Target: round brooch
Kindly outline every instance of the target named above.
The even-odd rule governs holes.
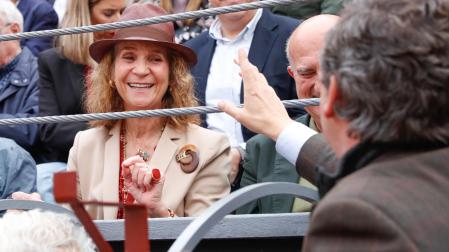
[[[199,157],[197,149],[195,145],[189,144],[187,145],[186,145],[181,148],[176,156],[176,161],[181,164],[180,165],[182,170],[186,173],[190,173],[194,171],[198,166],[199,162]]]

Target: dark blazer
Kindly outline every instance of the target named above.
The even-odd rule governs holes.
[[[267,79],[269,84],[273,87],[277,94],[282,100],[287,99],[297,99],[297,97],[294,80],[288,74],[287,70],[288,62],[285,52],[285,45],[288,38],[294,29],[299,25],[299,21],[294,19],[273,14],[267,10],[263,10],[263,13],[255,29],[253,38],[248,55],[249,59]],[[195,88],[196,95],[202,105],[205,105],[205,94],[210,66],[215,49],[216,41],[210,37],[208,32],[204,32],[195,38],[186,42],[185,45],[193,49],[196,53],[199,60],[197,64],[192,68],[192,72],[197,84]],[[243,127],[241,128],[245,141],[256,134]],[[291,112],[291,116],[296,117],[305,113],[303,110],[297,110]],[[243,87],[241,93],[241,102],[243,102]]]
[[[282,156],[276,152],[275,142],[262,134],[258,134],[247,141],[246,150],[243,166],[244,169],[240,184],[240,188],[253,184],[265,182],[285,182],[298,183],[299,177],[294,165],[292,164]],[[294,200],[294,196],[282,195],[274,195],[258,199],[238,209],[235,213],[239,214],[272,213],[286,213],[291,212]],[[295,120],[307,126],[310,121],[310,115],[306,114]]]
[[[308,232],[303,243],[303,251],[446,251],[449,246],[449,204],[447,192],[449,192],[449,169],[447,169],[447,162],[449,155],[449,147],[439,149],[402,152],[388,152],[382,155],[367,165],[341,179],[325,196],[317,205],[312,215]],[[307,141],[300,153],[297,162],[302,168],[310,169],[321,155],[320,148],[327,148],[326,144],[321,135],[316,135]]]
[[[84,65],[76,64],[62,56],[57,48],[52,48],[41,53],[38,59],[40,82],[39,80],[40,90],[39,111],[41,115],[64,115],[84,113],[82,102],[84,91]],[[46,161],[58,161],[67,162],[68,154],[73,142],[76,133],[87,128],[87,123],[83,122],[70,123],[40,124],[40,135],[45,151]]]
[[[26,32],[44,30],[56,29],[58,26],[58,17],[52,6],[47,1],[43,0],[20,0],[17,7],[22,14],[24,19],[23,27],[23,31]],[[39,52],[51,48],[53,45],[53,37],[38,37],[34,38],[22,39],[20,41],[22,47],[27,47],[37,56]]]
[[[18,61],[14,68],[10,73],[7,83],[0,89],[0,119],[8,119],[38,116],[38,102],[39,96],[37,60],[28,48],[24,48],[20,54],[16,58]],[[24,124],[20,125],[0,126],[0,137],[8,138],[13,140],[23,148],[32,154],[34,159],[39,160],[38,147],[38,124]]]

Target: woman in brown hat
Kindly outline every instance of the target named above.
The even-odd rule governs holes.
[[[190,216],[197,215],[217,200],[228,194],[230,190],[228,175],[230,168],[229,143],[224,135],[197,126],[200,118],[196,115],[189,116],[138,118],[115,121],[96,121],[91,123],[92,129],[78,132],[69,156],[68,170],[78,171],[79,195],[82,200],[96,200],[108,202],[140,203],[147,206],[150,217]],[[186,107],[198,105],[193,93],[193,79],[190,73],[190,68],[196,61],[196,55],[188,48],[174,43],[174,30],[172,22],[154,25],[135,27],[117,30],[113,38],[94,42],[90,47],[90,54],[98,63],[92,74],[92,86],[87,95],[86,103],[88,112],[92,113]],[[127,8],[120,19],[122,21],[164,15],[165,11],[151,4],[135,4]],[[114,219],[123,217],[123,212],[114,207],[88,206],[87,210],[94,219]]]

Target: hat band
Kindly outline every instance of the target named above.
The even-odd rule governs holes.
[[[161,41],[173,43],[174,42],[172,39],[174,35],[173,33],[164,31],[159,29],[155,29],[154,25],[150,25],[152,26],[144,26],[127,28],[118,30],[115,35],[112,39],[120,39],[129,40],[133,38],[148,39],[148,40]]]

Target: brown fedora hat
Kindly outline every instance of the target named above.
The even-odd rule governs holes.
[[[119,29],[116,31],[114,36],[110,39],[99,40],[91,44],[89,48],[90,55],[95,61],[99,63],[107,52],[114,48],[115,44],[124,41],[143,41],[152,43],[178,52],[186,61],[191,67],[198,61],[195,52],[191,49],[182,45],[176,44],[174,41],[175,33],[173,24],[169,22],[166,23],[163,23]],[[126,8],[119,21],[126,21],[154,17],[168,14],[161,8],[149,3],[144,4],[134,4]]]

